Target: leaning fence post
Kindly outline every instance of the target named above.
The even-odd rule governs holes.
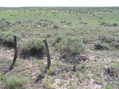
[[[47,60],[46,73],[48,69],[49,69],[51,65],[51,60],[49,50],[48,44],[46,39],[44,40],[43,41],[45,45],[46,50]]]
[[[43,75],[45,73],[47,73],[47,71],[50,67],[51,66],[51,62],[49,50],[48,44],[46,39],[44,40],[43,41],[45,45],[47,58],[47,65],[44,72],[43,71]],[[38,81],[43,79],[44,77],[45,76],[38,75],[37,80],[36,78],[35,83],[38,82]]]
[[[13,61],[9,68],[9,70],[12,70],[13,69],[16,62],[18,50],[17,49],[17,38],[18,37],[14,36],[14,56]]]

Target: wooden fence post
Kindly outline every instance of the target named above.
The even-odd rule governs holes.
[[[16,62],[18,50],[17,49],[17,38],[18,37],[14,36],[14,56],[13,61],[9,68],[9,70],[12,70],[13,69]]]
[[[47,40],[43,40],[43,41],[45,45],[47,58],[47,65],[44,72],[43,71],[43,75],[45,73],[47,73],[47,71],[50,67],[51,65],[51,61],[50,56],[49,49],[48,45]],[[39,82],[38,81],[43,79],[44,77],[45,76],[38,75],[37,80],[36,78],[35,83]]]
[[[47,40],[43,40],[43,41],[45,45],[47,58],[47,64],[45,72],[48,72],[46,71],[50,68],[51,64],[51,60],[50,56],[49,49],[48,45]]]

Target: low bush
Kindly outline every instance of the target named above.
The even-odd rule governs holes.
[[[53,86],[54,80],[54,78],[52,77],[47,77],[42,80],[43,88],[46,89],[56,89],[54,85]]]
[[[110,67],[106,68],[105,69],[105,74],[109,76],[110,78],[118,80],[119,78],[119,62],[115,62],[117,63],[113,63]]]
[[[55,46],[55,49],[60,53],[61,57],[62,60],[63,58],[63,61],[70,62],[70,63],[75,62],[75,63],[79,62],[80,58],[80,53],[81,53],[85,50],[85,46],[83,42],[84,41],[79,38],[70,36],[66,36],[68,37],[57,39],[59,40]]]
[[[24,85],[26,81],[26,79],[15,77],[17,76],[13,76],[9,77],[6,77],[5,82],[4,80],[5,86],[5,88],[3,89],[25,89],[24,86]]]
[[[119,47],[119,42],[118,37],[110,36],[100,36],[96,42],[95,41],[94,47],[95,49],[100,50],[107,50],[116,48],[117,50]]]
[[[56,73],[55,74],[56,70],[55,68],[51,68],[47,71],[48,75],[55,75]]]
[[[109,44],[107,43],[100,42],[96,42],[94,45],[95,49],[100,50],[109,50],[110,48]]]
[[[14,38],[12,37],[17,36],[18,41],[20,39],[20,35],[10,31],[6,31],[8,32],[0,32],[0,45],[4,45],[4,46],[12,48],[10,47],[14,47]]]
[[[42,80],[45,76],[46,75],[42,72],[39,72],[38,77],[39,80]]]
[[[111,24],[114,26],[118,26],[118,24],[116,23]]]
[[[44,46],[43,41],[42,41],[38,39],[30,39],[28,40],[22,40],[19,45],[20,47],[20,55],[25,58],[26,57],[34,56],[35,57],[43,57],[44,53]]]
[[[39,19],[41,20],[35,23],[37,26],[46,27],[52,24],[52,21],[50,21],[46,19]]]
[[[110,45],[114,48],[119,49],[119,42],[114,42]]]
[[[4,78],[7,77],[3,74],[0,74],[0,80],[6,79]]]
[[[115,39],[113,36],[109,36],[105,35],[107,36],[99,36],[98,39],[99,41],[109,43],[111,43],[116,40]]]
[[[115,27],[119,25],[116,23],[109,23],[103,22],[101,23],[100,24],[100,25],[112,27]]]
[[[2,29],[10,26],[12,23],[3,18],[1,19],[0,20],[0,28],[2,28]]]
[[[54,46],[58,44],[59,42],[65,38],[67,37],[61,34],[56,34],[56,37],[53,42],[52,46]]]
[[[106,85],[104,89],[113,89],[115,88],[111,85],[107,85],[107,87]]]
[[[53,26],[54,29],[58,29],[60,27],[56,25]]]

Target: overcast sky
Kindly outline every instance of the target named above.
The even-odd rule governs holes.
[[[0,7],[17,7],[32,6],[119,6],[119,0],[0,0]]]

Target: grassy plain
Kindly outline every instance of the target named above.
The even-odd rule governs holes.
[[[71,7],[67,8],[47,8],[30,7],[28,8],[0,8],[0,89],[15,89],[73,89],[119,89],[119,31],[119,7],[95,8],[84,8],[86,7],[75,8]],[[5,75],[1,73],[8,68],[12,60],[14,52],[11,45],[13,39],[12,38],[15,34],[18,38],[18,47],[21,48],[20,44],[23,43],[23,48],[29,50],[33,48],[38,52],[41,45],[35,40],[40,40],[47,39],[49,45],[52,63],[51,67],[46,75],[42,73],[46,65],[46,57],[40,58],[35,57],[30,54],[28,58],[19,57],[15,66],[15,69]],[[81,43],[74,42],[78,40],[67,40],[68,37],[79,39],[83,40],[83,44],[85,45],[85,52],[80,53],[88,58],[88,60],[82,61],[80,63],[76,61],[78,63],[76,67],[77,68],[76,72],[71,71],[74,64],[68,62],[69,57],[65,62],[61,60],[64,57],[60,57],[62,54],[66,56],[72,57],[69,52],[63,50],[68,47],[70,47],[70,51],[75,51],[79,50],[75,47]],[[33,83],[39,74],[46,77],[41,81],[37,83]],[[34,42],[28,44],[23,41],[29,42],[29,40],[34,40]],[[57,40],[61,39],[61,44]],[[25,81],[27,82],[22,84],[21,82]],[[75,61],[75,57],[71,60]],[[64,38],[66,42],[62,41]],[[58,44],[60,47],[56,48]],[[75,43],[74,45],[71,43]],[[12,81],[13,78],[13,83]]]

